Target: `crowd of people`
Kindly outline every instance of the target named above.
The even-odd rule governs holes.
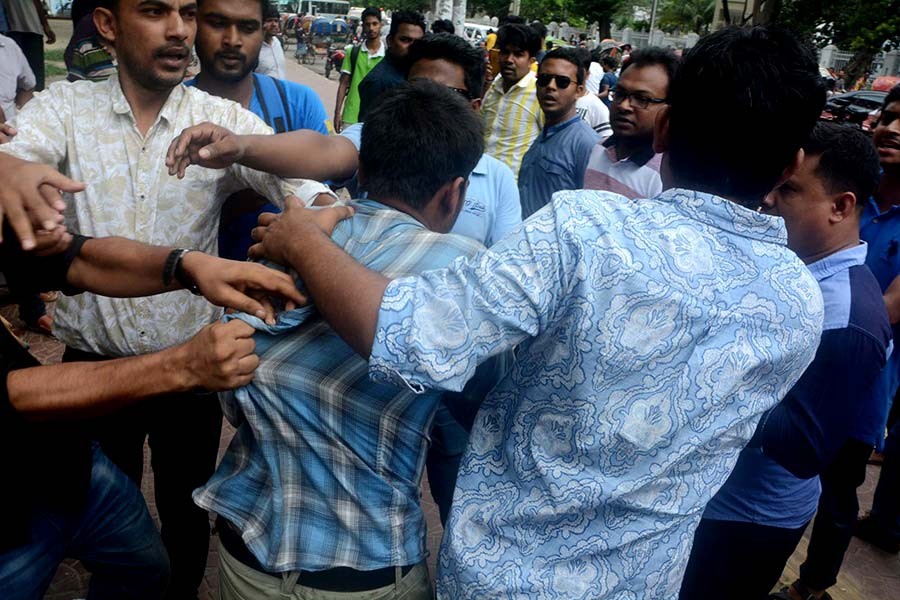
[[[40,88],[26,48],[0,34],[0,98],[7,121],[0,130],[0,265],[17,299],[59,289],[51,333],[66,346],[62,364],[41,366],[3,322],[0,436],[8,484],[0,508],[11,519],[0,535],[0,598],[41,599],[63,558],[78,558],[91,573],[89,599],[196,599],[209,554],[210,514],[215,515],[220,596],[224,599],[590,598],[595,599],[828,598],[853,534],[894,554],[900,550],[900,421],[889,410],[900,379],[893,337],[900,311],[900,86],[888,94],[871,137],[852,127],[818,121],[827,93],[813,53],[786,30],[730,27],[706,35],[683,56],[655,47],[631,50],[623,59],[545,44],[546,28],[509,17],[484,50],[414,12],[394,11],[384,40],[379,8],[362,13],[363,42],[346,53],[332,120],[316,93],[274,71],[264,72],[277,24],[266,0],[96,0],[79,4],[70,80]],[[421,486],[425,471],[445,529],[436,574],[429,574]],[[858,522],[857,492],[873,449],[884,455],[873,511]],[[810,522],[813,534],[797,581],[772,591]],[[159,530],[140,493],[145,440],[149,443]],[[223,415],[237,431],[217,462]],[[194,52],[200,73],[185,78]]]

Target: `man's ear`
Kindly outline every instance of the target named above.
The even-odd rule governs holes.
[[[475,98],[470,100],[470,104],[473,109],[477,112],[479,112],[482,104],[482,99],[480,98]]]
[[[94,23],[97,30],[103,40],[111,46],[115,45],[117,29],[117,23],[115,15],[111,10],[104,8],[95,8],[92,14]]]
[[[447,233],[452,229],[465,202],[465,195],[468,183],[466,179],[462,177],[457,177],[443,186],[438,192],[438,201],[436,206],[438,214],[434,216],[439,220],[438,228],[441,233]]]
[[[833,223],[837,223],[849,218],[856,216],[857,210],[857,199],[854,193],[848,191],[840,194],[833,200],[832,209],[829,221]]]
[[[800,148],[791,163],[785,169],[773,189],[776,188],[784,183],[797,172],[805,157],[804,149]]]
[[[653,147],[655,153],[659,154],[667,152],[669,147],[670,106],[666,105],[660,109],[656,116],[654,123],[654,140]]]

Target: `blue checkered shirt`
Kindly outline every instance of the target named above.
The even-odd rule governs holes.
[[[252,383],[223,398],[224,413],[238,430],[211,481],[193,493],[197,505],[226,517],[241,533],[246,545],[268,571],[322,570],[343,565],[361,570],[419,563],[425,556],[425,521],[420,505],[419,487],[429,441],[429,433],[440,394],[417,395],[408,389],[370,381],[368,364],[308,307],[282,313],[273,327],[249,315],[236,315],[259,330],[255,337],[260,363]],[[458,256],[474,254],[484,246],[467,237],[432,233],[412,217],[371,200],[355,202],[356,215],[336,228],[332,239],[362,264],[393,278],[447,266]]]

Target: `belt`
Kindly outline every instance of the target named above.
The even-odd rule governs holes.
[[[302,586],[323,591],[340,592],[360,592],[373,590],[393,584],[396,580],[395,567],[392,566],[370,571],[362,571],[347,567],[339,567],[318,571],[300,571],[296,583]],[[218,516],[216,520],[216,528],[220,541],[227,552],[244,565],[254,570],[280,579],[284,576],[284,572],[273,572],[265,569],[248,548],[233,525],[225,518]],[[408,565],[401,568],[403,577],[417,565]]]

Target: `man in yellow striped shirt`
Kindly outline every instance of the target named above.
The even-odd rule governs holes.
[[[500,73],[494,80],[483,101],[482,113],[484,121],[485,152],[507,164],[517,178],[523,155],[543,129],[544,117],[536,97],[536,79],[530,68],[540,48],[540,38],[532,28],[523,24],[507,24],[499,29],[496,41],[500,59]]]

